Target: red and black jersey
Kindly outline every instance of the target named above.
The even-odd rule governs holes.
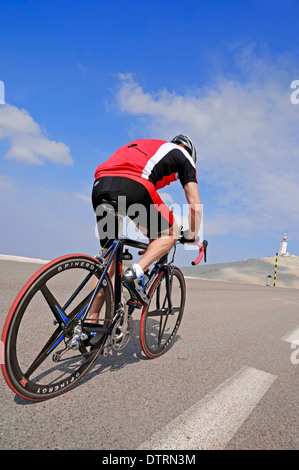
[[[183,187],[188,182],[197,182],[196,168],[193,160],[189,154],[184,148],[172,143],[160,140],[150,139],[138,139],[116,150],[112,156],[104,163],[98,166],[95,173],[95,178],[97,179],[103,176],[121,176],[133,179],[142,183],[148,181],[154,185],[156,189],[160,189],[178,179],[181,183]]]

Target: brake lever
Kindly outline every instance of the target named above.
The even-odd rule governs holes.
[[[190,263],[194,266],[200,263],[203,257],[205,263],[207,258],[206,256],[208,243],[205,239],[202,243],[200,242],[195,243],[199,248],[199,254],[197,258],[193,261]]]
[[[204,251],[204,262],[206,262],[207,258],[207,251],[208,241],[206,240],[203,241]]]

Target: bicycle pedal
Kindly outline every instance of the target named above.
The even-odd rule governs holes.
[[[93,346],[97,346],[99,342],[100,342],[104,335],[103,333],[98,333],[90,339],[89,343]]]
[[[143,306],[143,305],[140,301],[132,299],[130,299],[127,301],[127,305],[128,305],[137,309],[141,309]]]

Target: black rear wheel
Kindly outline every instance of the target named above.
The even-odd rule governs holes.
[[[84,330],[81,320],[92,294],[91,279],[94,275],[99,278],[102,272],[101,265],[96,259],[85,255],[69,255],[54,260],[39,270],[26,284],[17,297],[10,310],[3,330],[2,339],[4,346],[4,363],[2,369],[5,379],[12,390],[23,398],[31,400],[43,400],[55,397],[67,391],[79,382],[84,375],[89,371],[102,351],[108,334],[103,334],[100,340],[96,342],[96,346],[92,346],[90,342],[93,333],[89,332],[83,334]],[[112,318],[113,302],[113,291],[110,279],[105,276],[100,293],[104,300],[99,316],[98,326],[107,328],[107,333]]]

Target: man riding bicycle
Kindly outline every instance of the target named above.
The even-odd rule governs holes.
[[[183,242],[195,242],[201,221],[201,202],[199,194],[195,162],[196,162],[196,150],[193,143],[189,137],[180,134],[173,138],[170,142],[152,139],[142,139],[136,140],[120,148],[105,162],[96,168],[92,197],[93,208],[96,212],[101,246],[104,252],[111,244],[117,233],[117,218],[110,214],[115,230],[113,234],[103,232],[103,211],[98,209],[104,201],[117,201],[119,197],[125,197],[125,214],[129,216],[141,231],[152,240],[149,246],[139,261],[130,268],[126,270],[123,276],[123,283],[130,293],[131,297],[131,303],[146,305],[148,301],[144,288],[144,271],[155,261],[168,252],[179,239]],[[185,231],[182,238],[180,238],[179,230],[172,213],[160,197],[157,190],[179,179],[184,190],[189,207],[189,230]],[[141,224],[139,219],[132,215],[130,208],[134,204],[141,204],[147,210]],[[114,274],[115,267],[112,263],[110,275]],[[90,318],[96,318],[96,314],[90,314]],[[105,222],[109,216],[105,214]]]

